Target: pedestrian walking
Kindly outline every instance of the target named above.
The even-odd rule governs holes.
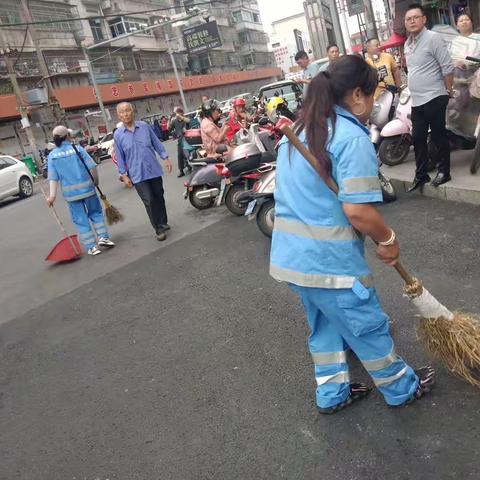
[[[177,139],[177,153],[178,173],[177,177],[183,177],[185,174],[184,170],[186,167],[186,157],[183,146],[184,136],[185,130],[190,123],[190,119],[184,115],[184,110],[180,107],[176,107],[174,111],[174,115],[170,122],[170,128],[172,128]]]
[[[429,390],[433,382],[433,372],[430,367],[417,373],[397,355],[389,331],[389,319],[380,306],[364,251],[364,236],[370,236],[377,245],[377,254],[384,263],[391,265],[399,260],[399,244],[394,232],[385,222],[373,203],[383,201],[378,176],[378,162],[366,125],[373,107],[375,90],[377,86],[377,72],[362,59],[351,54],[337,59],[327,72],[319,73],[310,84],[302,117],[298,125],[300,140],[306,144],[316,159],[315,163],[309,163],[284,137],[280,143],[276,170],[275,219],[271,250],[270,274],[277,280],[287,282],[302,300],[311,332],[308,342],[313,361],[316,381],[316,402],[320,413],[334,413],[367,395],[370,391],[365,384],[350,382],[346,350],[351,348],[369,374],[388,405],[403,406],[420,397]]]
[[[431,180],[428,174],[428,135],[431,130],[431,139],[435,145],[438,153],[437,163],[438,167],[438,173],[430,185],[437,187],[451,180],[450,169],[450,147],[446,129],[446,110],[449,102],[449,98],[453,93],[454,66],[449,54],[446,44],[440,35],[427,29],[426,24],[427,20],[424,8],[417,3],[409,7],[405,15],[405,26],[409,36],[405,44],[404,49],[408,71],[408,85],[411,93],[412,105],[412,133],[416,164],[416,171],[412,185],[408,191],[412,192]]]
[[[371,66],[377,70],[379,84],[375,93],[375,99],[377,99],[387,86],[400,87],[402,83],[401,76],[401,72],[393,56],[380,50],[380,43],[378,39],[374,38],[367,41],[367,55],[366,60]]]
[[[319,70],[320,71],[324,71],[328,70],[328,69],[332,63],[338,59],[340,55],[339,47],[335,44],[328,45],[327,52],[328,61],[321,66]]]
[[[100,200],[97,195],[95,188],[99,181],[97,165],[81,146],[76,146],[77,154],[72,144],[72,139],[68,130],[65,126],[56,126],[53,130],[53,139],[56,146],[48,155],[48,176],[50,187],[50,192],[47,202],[51,207],[56,200],[57,190],[60,183],[64,199],[67,201],[72,220],[79,234],[79,239],[85,247],[89,255],[95,256],[101,253],[100,247],[114,247],[114,243],[109,237]],[[92,175],[95,184],[89,175],[88,169]]]
[[[142,121],[135,121],[132,104],[123,101],[117,107],[117,114],[123,125],[117,128],[114,137],[114,145],[118,169],[122,180],[130,189],[134,186],[143,203],[156,234],[157,240],[162,241],[166,240],[166,231],[170,229],[168,222],[167,213],[164,196],[163,179],[163,169],[156,157],[156,152],[162,158],[167,173],[171,173],[172,169],[166,150],[149,125]]]

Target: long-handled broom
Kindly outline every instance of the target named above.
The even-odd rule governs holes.
[[[72,145],[79,159],[85,168],[87,172],[95,186],[98,192],[103,204],[106,218],[108,225],[112,225],[119,222],[123,221],[124,217],[122,213],[115,207],[109,202],[106,196],[102,191],[99,186],[95,184],[95,181],[93,176],[79,152],[75,145],[73,143]]]
[[[480,387],[480,317],[468,313],[452,312],[438,301],[422,284],[422,282],[414,277],[398,262],[394,267],[405,282],[404,291],[418,310],[421,318],[419,323],[418,334],[428,353],[441,360],[451,372],[473,385]],[[314,156],[299,139],[291,128],[284,126],[280,128],[291,143],[323,178],[319,165]],[[327,177],[326,182],[330,189],[338,194],[338,187],[332,177]]]

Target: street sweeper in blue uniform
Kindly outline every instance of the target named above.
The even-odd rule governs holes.
[[[372,203],[383,201],[378,176],[378,162],[365,124],[371,114],[378,75],[361,57],[347,55],[337,60],[328,71],[319,73],[310,83],[301,119],[294,127],[298,138],[313,156],[309,162],[284,136],[279,147],[276,175],[275,219],[271,250],[270,275],[277,280],[287,282],[303,303],[311,332],[308,342],[315,370],[317,407],[320,413],[334,413],[367,395],[370,389],[364,384],[350,381],[347,357],[349,349],[354,351],[389,406],[404,406],[429,391],[434,381],[434,373],[430,366],[416,372],[397,354],[389,330],[389,319],[381,307],[374,288],[372,275],[364,255],[364,236],[370,236],[377,244],[377,253],[383,262],[393,266],[399,259],[399,245],[394,232],[385,222]]]
[[[97,165],[81,146],[73,146],[69,130],[64,126],[56,126],[53,130],[53,138],[56,148],[49,153],[48,160],[48,177],[50,185],[50,194],[47,200],[49,206],[53,205],[56,199],[57,191],[60,184],[63,195],[68,204],[72,220],[78,232],[80,241],[84,246],[88,254],[94,256],[101,253],[100,247],[114,247],[114,243],[109,237],[100,200],[96,192],[96,186],[98,179]],[[89,170],[92,175],[95,183],[90,179]]]

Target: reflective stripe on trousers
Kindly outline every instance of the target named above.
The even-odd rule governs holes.
[[[72,202],[68,202],[72,220],[75,225],[79,235],[79,239],[87,250],[96,245],[96,236],[101,237],[108,238],[108,233],[104,221],[102,206],[98,197],[95,195],[84,199]]]
[[[389,405],[399,405],[412,397],[418,385],[418,378],[410,367],[395,353],[392,339],[388,330],[388,318],[380,307],[374,289],[367,289],[368,298],[360,299],[352,289],[326,289],[302,287],[291,285],[292,289],[299,294],[304,305],[311,333],[308,342],[314,364],[317,387],[316,392],[317,405],[322,408],[328,408],[346,400],[349,394],[349,378],[346,349],[349,345],[368,372]]]

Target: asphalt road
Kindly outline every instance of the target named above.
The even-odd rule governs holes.
[[[135,190],[126,189],[118,179],[114,165],[110,160],[104,160],[99,168],[101,186],[111,203],[119,208],[125,216],[125,222],[110,227],[111,238],[118,244],[114,250],[94,259],[87,257],[73,267],[46,263],[44,259],[56,243],[63,237],[46,204],[38,184],[35,185],[35,193],[31,198],[23,200],[13,199],[0,202],[1,248],[0,252],[2,287],[0,291],[0,324],[7,321],[79,286],[158,249],[160,244],[156,240],[143,205]],[[193,233],[215,222],[224,216],[223,209],[210,210],[200,215],[183,197],[185,180],[176,178],[176,142],[170,141],[165,144],[174,165],[174,173],[164,176],[167,207],[172,231],[165,245]],[[60,194],[55,206],[70,234],[75,233],[66,205]],[[44,181],[43,186],[48,192],[48,185]]]
[[[438,368],[438,384],[432,395],[401,411],[387,408],[378,394],[334,416],[320,416],[315,412],[313,371],[306,347],[306,329],[302,308],[286,286],[270,279],[267,272],[269,244],[252,223],[228,215],[206,228],[173,242],[121,267],[121,257],[137,240],[123,233],[124,246],[110,252],[116,269],[42,305],[0,326],[0,480],[111,479],[134,480],[240,480],[305,479],[344,480],[477,479],[480,465],[480,423],[479,392]],[[402,240],[405,265],[411,266],[434,294],[450,307],[480,312],[478,239],[480,232],[479,208],[422,198],[412,195],[382,209]],[[397,350],[413,366],[425,365],[427,358],[414,336],[415,310],[401,294],[401,283],[394,272],[371,258],[381,299],[392,318]],[[62,269],[62,279],[85,267],[79,262]],[[353,361],[352,377],[366,380],[366,373]],[[171,235],[182,236],[177,225]],[[203,222],[202,212],[191,217]]]

